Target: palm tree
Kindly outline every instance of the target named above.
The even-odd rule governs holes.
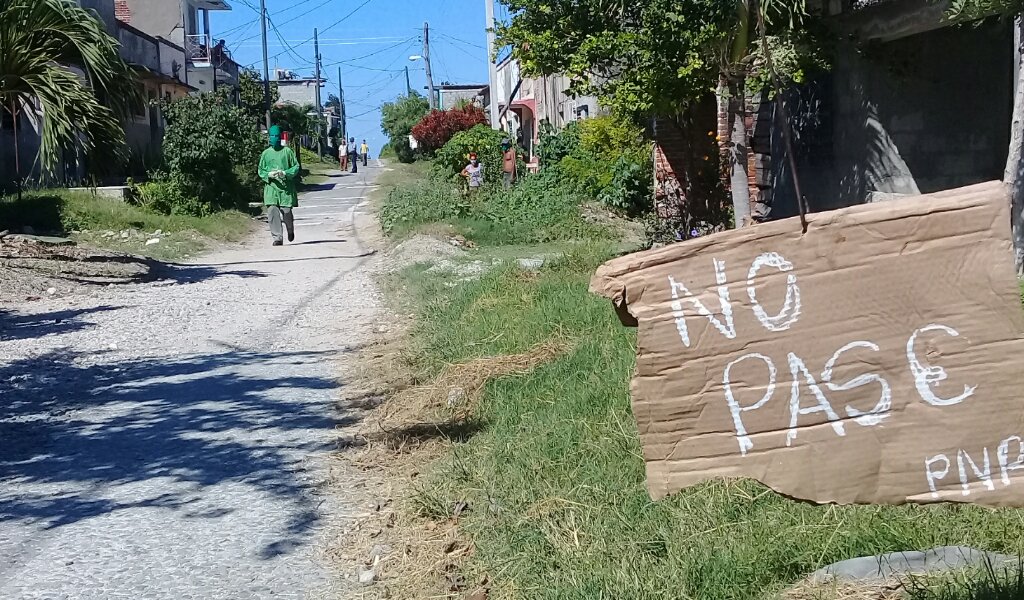
[[[108,34],[102,22],[91,12],[80,7],[72,0],[0,0],[0,103],[15,116],[23,111],[41,116],[42,130],[39,160],[44,171],[52,174],[62,150],[69,148],[79,149],[99,163],[108,163],[112,159],[120,161],[126,157],[125,134],[119,121],[143,100],[131,67],[120,57],[118,42]]]

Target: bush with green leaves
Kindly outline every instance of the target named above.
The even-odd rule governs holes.
[[[486,125],[477,125],[471,129],[457,133],[436,154],[432,166],[432,175],[437,179],[453,181],[459,181],[461,172],[468,163],[470,153],[476,153],[484,168],[485,182],[500,182],[502,171],[502,157],[501,142],[507,137],[503,132],[494,130]]]
[[[598,198],[602,203],[631,217],[639,217],[653,208],[653,168],[649,155],[634,153],[625,153],[614,162],[611,181],[600,193]]]
[[[580,127],[578,121],[571,122],[559,132],[549,122],[545,121],[540,125],[538,150],[541,166],[556,165],[564,158],[579,152],[580,142]]]
[[[642,130],[628,120],[612,116],[603,116],[572,123],[560,131],[556,131],[548,124],[542,125],[539,149],[542,171],[557,171],[564,185],[589,198],[598,199],[609,207],[631,216],[639,216],[652,205],[653,181],[650,144],[644,140]]]
[[[415,162],[416,156],[416,151],[411,147],[408,136],[400,136],[402,137],[395,138],[392,143],[393,151],[400,162],[408,164]]]
[[[157,204],[172,213],[202,215],[219,209],[244,208],[249,202],[259,200],[262,184],[257,173],[260,154],[267,146],[266,138],[246,112],[232,104],[223,93],[205,93],[189,96],[163,103],[162,107],[167,123],[163,144],[166,175],[154,178],[167,184],[160,192],[166,200]],[[151,193],[158,194],[155,187]]]

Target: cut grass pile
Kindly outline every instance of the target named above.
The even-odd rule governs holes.
[[[513,268],[453,287],[420,271],[407,274],[413,297],[424,299],[412,343],[413,364],[425,375],[450,373],[453,365],[524,352],[552,340],[572,340],[572,348],[520,377],[490,379],[473,411],[474,435],[453,440],[451,450],[420,478],[411,507],[422,519],[437,522],[456,518],[475,548],[464,568],[465,581],[491,580],[491,599],[519,598],[571,600],[600,598],[734,600],[772,598],[813,571],[838,560],[900,550],[922,550],[942,545],[964,545],[1016,555],[1024,549],[1024,511],[951,505],[927,506],[818,506],[789,500],[752,481],[716,481],[697,486],[657,503],[651,502],[644,488],[644,469],[627,389],[634,365],[635,332],[621,327],[609,303],[588,293],[588,279],[597,265],[610,256],[607,245],[582,246],[534,275]],[[928,600],[961,600],[956,596],[916,596]],[[966,598],[1010,598],[980,595]]]
[[[246,214],[236,211],[218,212],[205,217],[161,214],[116,200],[95,196],[86,192],[73,192],[65,190],[46,190],[24,194],[20,203],[15,196],[0,197],[0,230],[17,231],[28,225],[38,233],[66,235],[79,242],[87,245],[166,260],[178,259],[201,251],[215,242],[231,242],[243,239],[253,228],[252,219]],[[159,244],[145,245],[157,230],[162,231]],[[123,239],[120,234],[126,230],[135,232]],[[109,231],[116,235],[104,235]]]

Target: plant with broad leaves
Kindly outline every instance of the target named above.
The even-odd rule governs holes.
[[[241,208],[258,198],[262,185],[256,172],[260,154],[267,146],[267,139],[259,131],[258,126],[244,110],[233,105],[225,93],[203,93],[163,103],[162,107],[167,123],[164,140],[166,177],[174,183],[173,187],[176,197],[185,199],[173,207],[173,212],[201,214],[224,208]]]
[[[52,173],[60,159],[61,151],[67,148],[81,149],[96,166],[120,164],[127,158],[124,132],[119,121],[142,103],[143,99],[133,69],[120,57],[118,41],[110,36],[96,15],[70,0],[4,0],[0,5],[0,102],[6,111],[36,113],[42,117],[42,131],[39,158],[44,170]]]

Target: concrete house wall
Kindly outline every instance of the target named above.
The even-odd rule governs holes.
[[[1008,150],[1013,97],[1014,49],[1011,22],[991,20],[978,26],[941,28],[861,48],[841,47],[832,71],[804,88],[794,91],[786,98],[796,121],[795,134],[798,171],[806,195],[816,211],[957,187],[1002,178]],[[751,145],[769,158],[758,162],[762,172],[755,175],[772,205],[772,218],[790,216],[797,213],[791,175],[785,161],[771,161],[770,156],[782,156],[781,136],[775,127],[761,127],[761,139]],[[773,108],[759,114],[759,120],[773,119]]]

